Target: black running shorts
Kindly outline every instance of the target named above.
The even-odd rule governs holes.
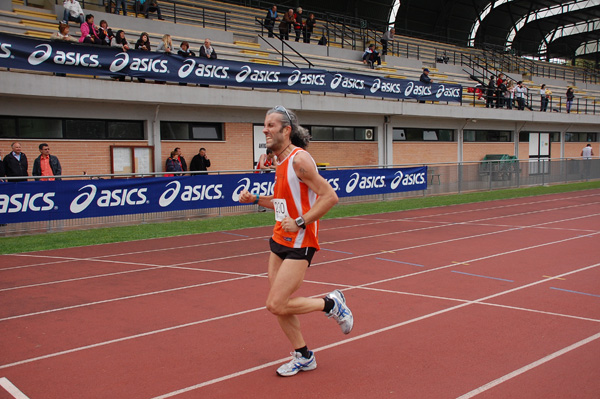
[[[312,247],[294,248],[284,246],[274,241],[273,238],[270,238],[270,247],[271,251],[283,260],[288,259],[307,260],[309,267],[317,248]]]

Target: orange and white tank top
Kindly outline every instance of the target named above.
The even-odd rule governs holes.
[[[314,204],[317,198],[317,194],[298,178],[293,166],[293,159],[300,152],[307,152],[297,147],[283,160],[277,165],[273,200],[276,222],[273,232],[273,240],[281,245],[293,248],[315,247],[319,251],[318,236],[319,221],[307,225],[305,230],[301,228],[298,232],[293,233],[284,231],[281,226],[281,221],[287,216],[295,219],[303,215],[309,211]],[[313,160],[315,170],[318,168]]]

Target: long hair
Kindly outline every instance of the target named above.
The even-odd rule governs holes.
[[[267,112],[267,116],[273,113],[279,114],[282,126],[284,128],[291,125],[292,130],[290,134],[290,140],[293,145],[304,149],[308,146],[310,139],[310,135],[309,131],[298,123],[298,118],[294,112],[281,106],[278,106],[271,109]]]

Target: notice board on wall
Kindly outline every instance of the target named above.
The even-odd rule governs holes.
[[[111,156],[111,174],[130,173],[139,173],[141,174],[154,172],[153,151],[153,146],[110,146]]]

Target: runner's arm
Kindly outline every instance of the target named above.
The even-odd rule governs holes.
[[[325,215],[338,201],[338,196],[330,185],[318,172],[311,157],[307,153],[301,152],[294,157],[293,166],[297,176],[303,182],[314,192],[316,193],[318,197],[313,206],[306,214],[302,215],[306,225],[313,223]]]
[[[257,200],[257,195],[249,193],[245,188],[239,195],[239,203],[253,203]],[[258,205],[266,208],[275,209],[272,201],[273,197],[272,195],[268,196],[259,196]]]

